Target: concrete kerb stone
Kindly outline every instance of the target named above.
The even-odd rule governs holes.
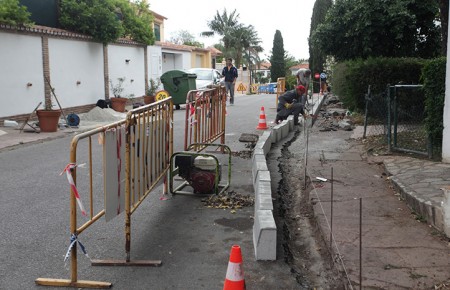
[[[271,148],[271,135],[272,135],[271,131],[265,131],[261,137],[259,139],[255,147],[257,149],[263,149],[264,155],[267,155]]]
[[[271,182],[270,173],[267,169],[267,164],[264,156],[270,151],[271,143],[276,143],[288,136],[290,131],[295,130],[293,116],[289,116],[288,119],[272,128],[271,133],[264,132],[256,146],[252,157],[253,167],[252,166],[253,179],[253,183],[255,191],[255,220],[253,230],[253,235],[255,254],[256,260],[276,260],[276,245],[277,231],[275,221],[273,215],[273,205],[271,193]],[[324,96],[316,109],[314,113],[316,115],[327,96]],[[264,157],[264,165],[261,163]]]
[[[289,124],[289,131],[293,131],[294,129],[294,117],[295,116],[291,115],[289,116],[288,116],[287,120]]]
[[[256,148],[256,145],[254,151],[253,149],[252,158],[252,165],[253,163],[256,155],[265,155],[264,151],[262,151],[264,150],[260,148]]]
[[[290,130],[290,126],[288,121],[286,120],[284,120],[281,124],[281,140],[285,138],[289,135]]]
[[[269,181],[263,181],[257,180],[255,184],[255,212],[258,210],[273,210],[272,194],[271,187],[271,182]]]
[[[281,128],[282,124],[280,124],[273,127],[272,132],[273,136],[272,139],[272,143],[276,143],[280,141],[281,139],[281,130],[282,130]]]
[[[265,155],[254,155],[252,167],[252,169],[253,183],[255,184],[257,176],[259,171],[268,171],[267,163],[266,162]]]
[[[277,231],[275,221],[271,210],[257,210],[255,216],[255,220],[253,230],[253,238],[255,253],[256,260],[276,260],[276,253]]]
[[[441,207],[437,205],[430,202],[425,202],[425,200],[418,196],[414,190],[409,190],[397,177],[393,176],[390,179],[400,193],[401,197],[405,200],[406,203],[413,211],[422,216],[427,220],[427,223],[431,225],[440,231],[444,232],[444,214]]]

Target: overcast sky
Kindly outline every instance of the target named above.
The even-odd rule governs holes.
[[[225,7],[230,14],[235,8],[240,17],[238,22],[248,25],[253,25],[262,41],[264,51],[260,56],[266,60],[272,49],[274,37],[276,30],[280,30],[284,43],[284,49],[291,55],[297,59],[304,58],[309,58],[308,41],[310,26],[312,12],[315,0],[281,0],[268,2],[273,4],[269,5],[267,1],[240,0],[149,0],[150,9],[168,18],[165,22],[165,40],[168,41],[171,37],[173,32],[181,30],[186,30],[196,37],[198,41],[203,43],[207,46],[217,43],[217,38],[207,38],[199,36],[200,32],[209,30],[207,22],[212,20],[217,10],[221,15]]]

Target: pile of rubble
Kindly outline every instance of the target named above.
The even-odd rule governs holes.
[[[234,191],[229,192],[225,192],[218,195],[212,195],[206,198],[203,198],[202,201],[206,207],[210,208],[227,209],[238,209],[243,207],[254,206],[254,197],[237,193]]]
[[[346,109],[342,107],[343,104],[339,100],[337,96],[329,96],[324,102],[323,106],[319,113],[322,119],[318,125],[323,129],[318,130],[323,132],[328,131],[336,131],[338,130],[351,131],[355,128],[351,117],[351,113]]]

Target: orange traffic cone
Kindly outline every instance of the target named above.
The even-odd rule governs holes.
[[[260,129],[263,130],[268,129],[267,123],[266,122],[266,118],[264,108],[264,106],[262,106],[261,109],[259,121],[259,123],[256,129]]]
[[[242,259],[241,248],[237,244],[232,246],[227,270],[226,277],[223,290],[245,290],[246,288],[244,277],[244,274],[242,266]]]

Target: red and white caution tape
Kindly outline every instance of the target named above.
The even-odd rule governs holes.
[[[85,165],[86,164],[82,164],[78,165],[74,163],[69,163],[60,174],[61,175],[65,172],[69,183],[74,194],[76,198],[76,200],[81,211],[84,216],[87,216],[87,214],[82,203],[81,199],[73,179],[72,175],[72,171],[77,167],[84,167]]]

